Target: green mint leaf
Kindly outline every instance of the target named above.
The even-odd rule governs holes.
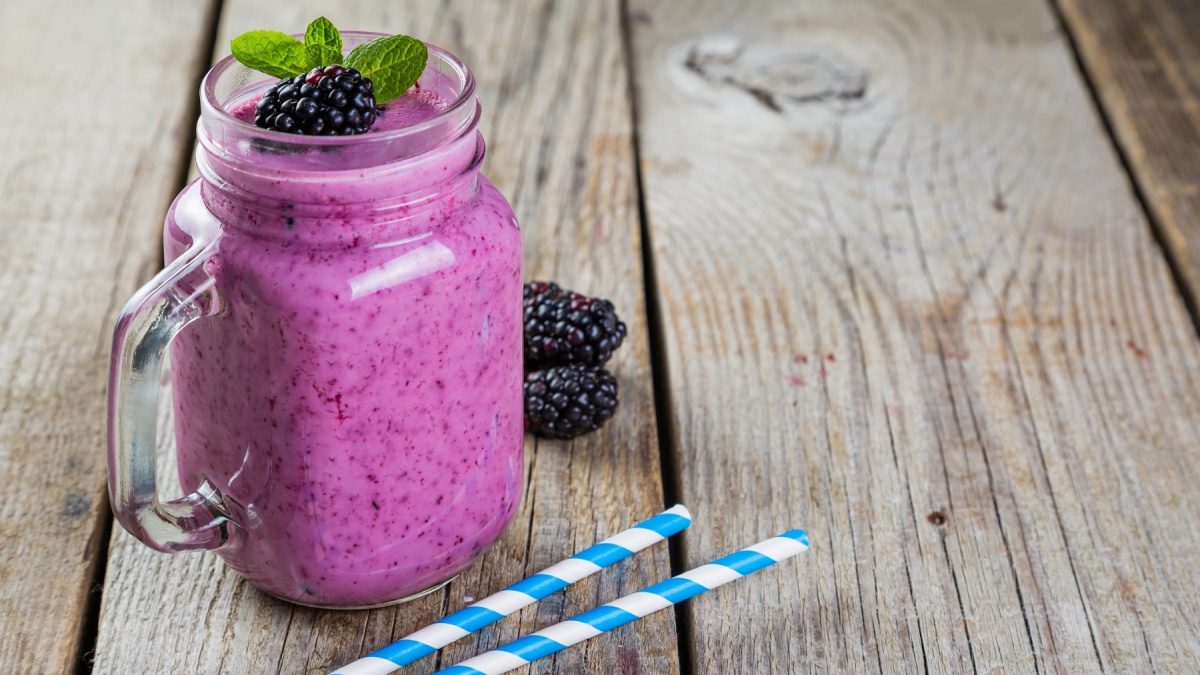
[[[330,20],[322,16],[311,22],[306,28],[304,43],[312,54],[312,46],[321,45],[336,50],[338,59],[340,61],[343,44],[340,32]],[[325,61],[325,62],[313,64],[314,66],[327,65],[338,61]]]
[[[245,66],[280,78],[292,76],[305,72],[308,68],[308,56],[304,45],[293,37],[278,31],[257,30],[241,34],[231,41],[231,50],[235,58]]]
[[[309,68],[334,64],[340,64],[342,61],[342,54],[341,50],[325,44],[312,44],[305,47]]]
[[[344,65],[358,70],[363,76],[373,81],[377,103],[385,103],[404,94],[417,80],[424,71],[428,56],[428,50],[424,42],[408,36],[398,35],[377,39],[354,48],[344,61]]]

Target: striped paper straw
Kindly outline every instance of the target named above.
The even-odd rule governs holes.
[[[402,639],[337,670],[333,675],[384,675],[413,662],[453,642],[634,554],[687,528],[692,522],[691,513],[682,505],[676,505],[663,512],[584,550],[565,560],[508,587]]]
[[[810,548],[807,536],[803,530],[792,530],[716,560],[710,563],[604,605],[438,672],[442,675],[499,675],[675,604],[791,557]]]

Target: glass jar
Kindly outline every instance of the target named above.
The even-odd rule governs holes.
[[[167,267],[130,301],[115,330],[109,399],[110,489],[114,511],[124,528],[158,551],[214,549],[247,580],[271,595],[311,606],[345,608],[381,605],[411,598],[444,584],[497,539],[517,509],[523,474],[521,252],[518,225],[506,200],[480,172],[484,151],[473,79],[462,61],[432,46],[428,68],[416,86],[449,102],[440,112],[407,126],[355,136],[307,137],[259,129],[229,113],[275,81],[225,58],[204,79],[196,156],[200,177],[177,196],[164,225]],[[189,496],[160,504],[154,482],[155,412],[163,351],[170,342],[179,477]],[[345,33],[348,49],[377,35]]]

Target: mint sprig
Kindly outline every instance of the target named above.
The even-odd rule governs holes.
[[[424,43],[410,36],[396,35],[377,39],[355,47],[345,59],[345,65],[358,71],[374,83],[376,99],[381,103],[386,102],[402,95],[415,84],[425,68],[429,51]]]
[[[322,15],[310,23],[306,29],[304,42],[305,48],[311,67],[341,63],[343,46],[342,39],[340,33],[334,24]]]
[[[304,40],[305,46],[325,45],[335,49],[340,55],[343,47],[342,39],[339,31],[331,21],[323,16],[312,21],[307,27]]]
[[[325,17],[319,17],[307,26],[304,42],[279,31],[257,30],[241,34],[230,42],[234,58],[247,67],[280,78],[292,77],[314,68],[339,63],[356,70],[374,83],[376,101],[382,104],[402,95],[414,85],[424,71],[428,58],[428,48],[420,40],[404,35],[383,37],[358,46],[343,58],[343,42],[339,29]]]
[[[235,58],[245,66],[280,78],[293,76],[307,70],[309,61],[305,46],[293,37],[278,31],[258,30],[241,34],[231,41],[231,50]]]

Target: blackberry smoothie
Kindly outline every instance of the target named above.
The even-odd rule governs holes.
[[[249,85],[205,103],[196,160],[202,177],[179,194],[167,218],[165,246],[168,263],[199,246],[207,246],[201,279],[183,288],[204,303],[208,316],[187,325],[170,346],[179,473],[185,491],[205,486],[228,516],[228,540],[217,551],[237,572],[268,593],[293,602],[324,607],[369,607],[411,597],[449,580],[498,538],[515,513],[522,485],[521,237],[509,203],[479,171],[483,148],[470,74],[453,56],[431,47],[429,70],[409,93],[384,105],[371,131],[352,137],[291,137],[253,127],[254,107],[266,84]]]

